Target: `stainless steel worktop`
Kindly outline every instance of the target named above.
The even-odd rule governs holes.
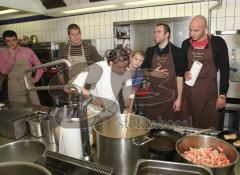
[[[17,140],[35,140],[40,141],[46,144],[47,148],[48,151],[57,152],[58,152],[58,148],[57,144],[50,144],[46,142],[45,137],[38,138],[34,137],[29,134]],[[7,106],[9,109],[13,109],[17,107],[24,108],[24,107],[28,108],[31,107],[32,109],[36,111],[41,111],[46,112],[50,109],[48,107],[38,106],[30,106],[25,104],[12,103],[7,105]],[[12,139],[0,136],[0,146],[6,144],[10,142],[17,141],[14,139]],[[240,174],[240,160],[239,160],[235,167],[235,175],[236,175]],[[91,152],[93,153],[92,154],[96,155],[95,152]],[[93,148],[93,151],[95,150]]]

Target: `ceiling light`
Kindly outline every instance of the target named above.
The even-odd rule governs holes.
[[[171,1],[175,1],[173,0],[140,0],[142,1],[138,1],[123,3],[123,5],[127,6],[132,6],[141,5],[150,4],[159,3],[163,4],[161,3],[166,3]]]
[[[218,30],[214,32],[216,33],[214,34],[219,35],[239,35],[240,34],[240,30],[234,30],[224,31]]]
[[[6,14],[16,12],[20,10],[11,9],[7,9],[9,10],[2,10],[1,9],[0,14]]]
[[[99,6],[86,8],[71,10],[64,11],[61,13],[70,14],[83,12],[86,12],[98,10],[109,9],[118,7],[115,5],[105,5],[103,6]]]

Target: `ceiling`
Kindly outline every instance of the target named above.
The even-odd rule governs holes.
[[[107,10],[111,10],[122,9],[140,7],[147,6],[151,6],[167,4],[183,3],[196,2],[200,2],[201,0],[162,0],[159,3],[159,0],[146,0],[151,2],[149,4],[141,5],[129,5],[127,6],[122,4],[127,2],[142,1],[140,0],[27,0],[27,3],[23,3],[23,0],[0,0],[0,10],[4,10],[9,8],[16,9],[20,10],[21,11],[16,13],[24,13],[28,12],[31,14],[35,13],[43,15],[56,17],[73,15],[85,13],[90,13],[100,11],[106,11],[106,8],[105,10],[101,9],[96,10],[92,9],[92,7],[101,6],[109,6]],[[91,7],[88,11],[85,11],[68,14],[64,14],[63,11],[70,10],[86,8],[88,8]],[[201,1],[210,1],[208,0],[203,0]],[[12,16],[9,13],[8,16]]]

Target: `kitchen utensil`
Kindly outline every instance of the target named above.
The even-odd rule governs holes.
[[[47,169],[40,165],[28,162],[3,162],[5,163],[0,163],[0,174],[5,175],[52,175]]]
[[[45,138],[47,142],[47,143],[54,144],[56,143],[56,138],[54,132],[54,130],[53,121],[50,120],[50,116],[48,115],[46,115],[42,120],[43,127],[44,131]]]
[[[30,43],[33,43],[34,44],[38,42],[38,37],[35,35],[31,35],[30,38]]]
[[[172,162],[162,161],[151,160],[143,159],[139,159],[135,167],[135,169],[133,175],[213,175],[211,171],[207,168],[200,166],[188,164]]]
[[[200,130],[194,133],[188,134],[191,135],[199,135],[210,131],[214,131],[216,129],[214,127],[210,127],[210,128]]]
[[[29,123],[30,131],[32,136],[37,137],[43,137],[44,135],[43,124],[42,119],[46,117],[47,113],[43,112],[41,112],[37,111],[37,112],[30,114],[26,121]]]
[[[152,139],[149,138],[150,127],[150,121],[146,118],[142,116],[138,115],[131,115],[128,128],[126,137],[122,138],[127,123],[128,115],[126,114],[120,114],[101,118],[95,123],[94,130],[96,131],[98,159],[100,164],[111,167],[115,168],[116,175],[127,175],[132,174],[135,165],[138,159],[143,158],[147,158],[149,155],[149,150],[146,143],[150,142]]]
[[[33,111],[33,109],[29,107],[21,107],[23,108],[18,107],[12,108],[7,104],[6,106],[2,107],[2,109],[0,111],[0,121],[1,125],[0,130],[0,135],[9,138],[14,139],[18,139],[26,135],[27,133],[27,125],[25,121],[28,115],[32,113]]]
[[[201,135],[189,135],[191,136],[186,136],[178,140],[176,144],[176,149],[183,161],[188,162],[190,162],[189,161],[185,159],[182,155],[183,152],[188,150],[190,146],[191,147],[195,148],[204,147],[208,147],[206,148],[212,147],[216,147],[214,148],[221,147],[223,150],[223,152],[230,161],[231,162],[229,165],[222,167],[210,167],[214,174],[217,175],[229,175],[233,173],[235,164],[238,162],[238,153],[234,147],[228,143],[222,140],[211,136]]]
[[[236,141],[239,136],[239,134],[235,131],[220,131],[222,132],[218,133],[217,138],[221,139],[230,143],[233,143],[231,142]],[[228,139],[225,139],[224,135],[230,135],[231,134],[235,134],[236,136],[236,138],[230,139],[232,138]]]
[[[240,151],[240,146],[235,146],[236,145],[232,144],[240,139],[240,136],[238,132],[236,131],[220,131],[222,132],[218,133],[217,138],[221,139],[229,143],[235,147],[237,150],[238,151]],[[230,139],[225,139],[224,135],[230,135],[231,134],[236,134],[236,138]]]
[[[22,141],[17,141],[6,144],[0,147],[0,162],[9,162],[20,161],[31,162],[35,162],[45,156],[46,151],[46,147],[42,142],[29,140],[20,140]]]
[[[25,45],[29,43],[29,37],[27,36],[23,36],[22,43],[22,44],[26,44]]]
[[[183,136],[181,134],[175,131],[168,129],[151,129],[150,134],[151,132],[151,137],[153,137],[155,139],[149,143],[149,146],[150,152],[156,155],[158,155],[157,158],[157,159],[164,160],[174,160],[175,156],[177,153],[175,147],[175,145],[178,139],[179,139]]]

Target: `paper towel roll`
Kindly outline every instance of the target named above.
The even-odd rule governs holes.
[[[203,65],[198,61],[194,61],[194,62],[190,70],[191,76],[192,77],[191,80],[185,81],[186,84],[190,86],[194,86],[194,85],[199,74]]]
[[[59,153],[62,154],[79,159],[81,159],[83,156],[82,146],[81,133],[78,119],[72,120],[70,123],[68,118],[66,118],[62,120],[60,128],[60,132],[59,149]]]

